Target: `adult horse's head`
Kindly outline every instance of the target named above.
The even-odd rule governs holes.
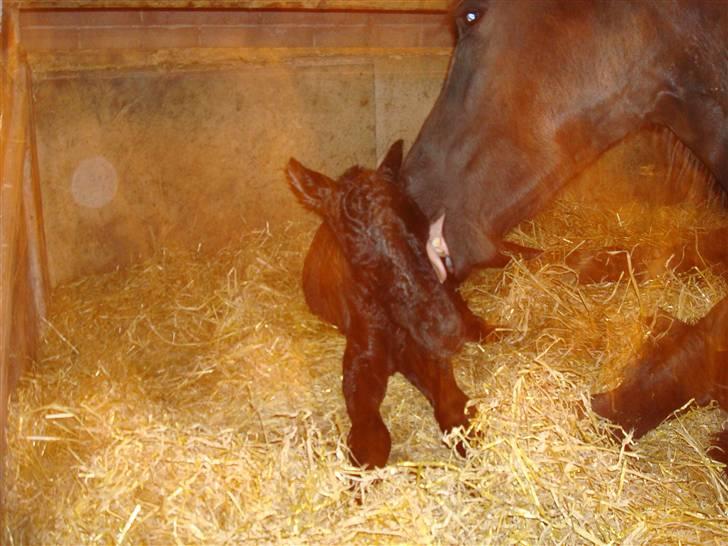
[[[403,167],[408,191],[435,227],[444,214],[444,239],[458,277],[464,277],[473,266],[500,263],[499,251],[502,235],[519,221],[535,213],[564,183],[616,142],[645,123],[666,125],[701,158],[723,184],[728,184],[728,15],[723,2],[666,0],[614,1],[526,0],[462,0],[453,4],[452,13],[458,37],[447,80]]]

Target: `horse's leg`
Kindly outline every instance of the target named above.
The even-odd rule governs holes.
[[[724,472],[728,477],[728,430],[723,430],[714,434],[711,439],[711,445],[707,451],[708,455],[715,460],[726,465]]]
[[[688,266],[693,267],[714,266],[718,265],[720,273],[724,275],[728,274],[728,227],[724,227],[707,231],[697,233],[692,243],[685,245],[686,262]]]
[[[347,442],[354,462],[365,468],[380,467],[386,464],[391,448],[391,437],[379,411],[380,406],[384,398],[390,373],[388,366],[388,356],[385,348],[376,338],[358,342],[354,337],[349,337],[343,360],[343,392],[351,425]]]
[[[661,337],[649,345],[635,363],[630,366],[627,376],[621,385],[611,391],[594,395],[591,401],[594,412],[619,424],[627,431],[634,430],[635,439],[656,427],[674,411],[693,398],[699,406],[715,399],[723,409],[728,409],[728,296],[713,307],[709,313],[694,325],[690,325],[678,322]]]
[[[635,252],[609,247],[601,250],[578,249],[568,254],[564,260],[566,265],[574,271],[580,284],[586,284],[604,282],[614,282],[622,278],[628,278],[632,275],[641,276],[644,268],[641,257],[635,256]]]
[[[477,342],[494,341],[496,337],[491,335],[497,327],[489,324],[481,317],[475,314],[469,307],[458,291],[453,287],[453,299],[458,312],[462,319],[464,326],[464,340],[479,343]]]
[[[718,265],[722,274],[728,274],[728,228],[719,228],[709,231],[699,232],[690,240],[683,240],[666,247],[655,247],[637,246],[630,251],[614,248],[608,248],[599,250],[579,249],[566,256],[565,262],[577,275],[579,282],[583,284],[599,282],[613,282],[632,275],[638,278],[652,278],[670,269],[679,273],[688,271],[694,268],[710,267]]]

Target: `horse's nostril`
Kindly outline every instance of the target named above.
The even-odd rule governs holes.
[[[447,270],[451,275],[455,274],[453,261],[452,260],[450,256],[451,255],[447,255],[444,260],[445,262],[445,266]]]

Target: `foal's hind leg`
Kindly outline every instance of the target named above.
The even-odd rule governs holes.
[[[343,361],[343,392],[351,425],[347,442],[354,462],[365,468],[381,467],[386,464],[391,448],[391,437],[379,411],[380,406],[385,396],[389,374],[387,353],[383,346],[375,340],[368,340],[363,343],[350,338],[348,339]]]

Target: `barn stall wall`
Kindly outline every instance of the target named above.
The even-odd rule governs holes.
[[[48,286],[45,246],[40,198],[33,116],[30,97],[31,87],[30,73],[26,64],[21,62],[18,20],[13,10],[3,12],[2,31],[2,62],[1,105],[2,121],[0,143],[0,176],[2,183],[0,194],[0,453],[4,454],[8,395],[28,361],[35,357],[37,340],[45,310]],[[0,465],[0,483],[4,483],[4,465]],[[0,493],[0,515],[3,507],[3,489]]]
[[[290,156],[332,175],[355,163],[373,165],[395,139],[402,138],[410,145],[436,97],[446,71],[452,38],[443,15],[445,0],[357,1],[279,1],[29,0],[9,4],[4,13],[3,147],[1,292],[2,314],[0,352],[3,433],[7,395],[25,362],[33,357],[49,287],[138,262],[163,247],[176,246],[212,251],[244,233],[270,225],[278,226],[304,215],[284,183],[283,168]],[[647,132],[614,149],[580,177],[582,189],[594,182],[619,178],[630,191],[656,193],[652,180],[663,179],[672,167],[673,142]],[[678,199],[682,196],[667,190],[665,198]]]
[[[42,323],[47,287],[83,276],[128,265],[169,244],[212,250],[244,231],[288,221],[301,215],[284,182],[282,169],[290,155],[333,174],[354,163],[372,164],[393,139],[405,137],[410,143],[436,95],[446,67],[451,37],[442,13],[444,2],[420,1],[383,2],[147,1],[86,2],[33,0],[7,3],[4,14],[2,248],[2,338],[0,342],[0,422],[5,433],[7,396],[28,359],[32,359]]]
[[[422,46],[450,39],[441,15],[349,12],[119,10],[107,12],[32,12],[21,14],[22,33],[28,31],[28,47],[34,72],[34,103],[38,118],[38,145],[49,248],[51,284],[130,263],[164,245],[173,243],[214,248],[239,231],[282,222],[299,213],[280,175],[290,155],[333,174],[356,162],[372,164],[393,138],[405,137],[410,143],[434,99],[447,65],[447,50]]]

